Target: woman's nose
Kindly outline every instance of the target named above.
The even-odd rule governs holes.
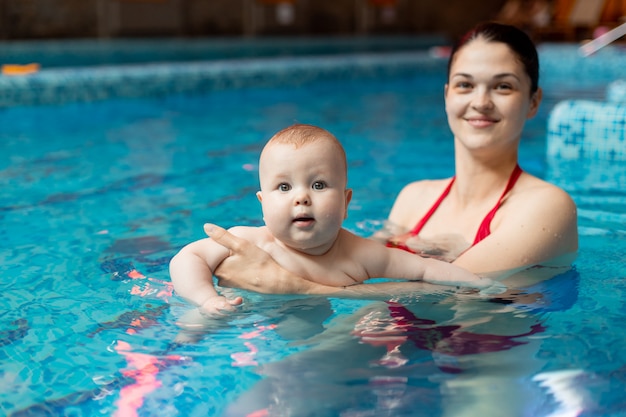
[[[489,110],[493,109],[493,102],[489,92],[484,89],[480,89],[476,91],[474,99],[472,103],[473,107],[478,110]]]

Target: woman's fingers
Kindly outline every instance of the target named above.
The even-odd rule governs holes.
[[[223,228],[219,226],[210,223],[206,223],[204,226],[204,230],[207,235],[216,242],[232,251],[237,251],[245,240],[237,237],[232,234]]]

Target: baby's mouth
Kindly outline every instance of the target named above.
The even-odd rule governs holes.
[[[303,215],[301,216],[297,216],[297,217],[293,219],[293,223],[300,226],[307,226],[312,224],[315,220],[314,218],[310,216]]]

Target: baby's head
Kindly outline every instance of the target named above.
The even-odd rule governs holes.
[[[275,134],[266,144],[261,155],[261,161],[264,155],[274,144],[291,145],[294,149],[298,149],[310,144],[317,143],[334,148],[338,157],[337,161],[339,162],[338,167],[342,169],[343,175],[347,179],[347,164],[345,151],[342,145],[334,135],[325,129],[313,125],[305,124],[294,124],[283,129]]]
[[[268,142],[261,153],[259,165],[259,175],[261,190],[256,194],[262,205],[265,223],[275,238],[288,247],[313,255],[319,255],[328,251],[333,244],[347,215],[347,208],[353,192],[347,188],[347,165],[345,152],[339,141],[329,132],[313,125],[297,124],[288,127],[275,134]]]

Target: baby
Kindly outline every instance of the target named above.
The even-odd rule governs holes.
[[[393,248],[387,248],[378,242],[360,237],[342,228],[353,190],[347,188],[347,165],[345,151],[337,139],[329,132],[316,126],[297,124],[279,131],[268,141],[261,154],[259,164],[260,191],[256,195],[261,204],[265,223],[262,227],[235,226],[230,232],[251,242],[267,252],[286,270],[315,282],[329,286],[344,287],[377,277],[424,281],[436,284],[483,288],[491,286],[493,281],[475,275],[459,267],[439,260],[426,258]],[[217,267],[229,254],[229,250],[208,238],[187,244],[170,262],[170,272],[176,293],[198,305],[204,314],[219,315],[241,303],[241,297],[229,299],[218,294],[213,284],[213,274]]]

